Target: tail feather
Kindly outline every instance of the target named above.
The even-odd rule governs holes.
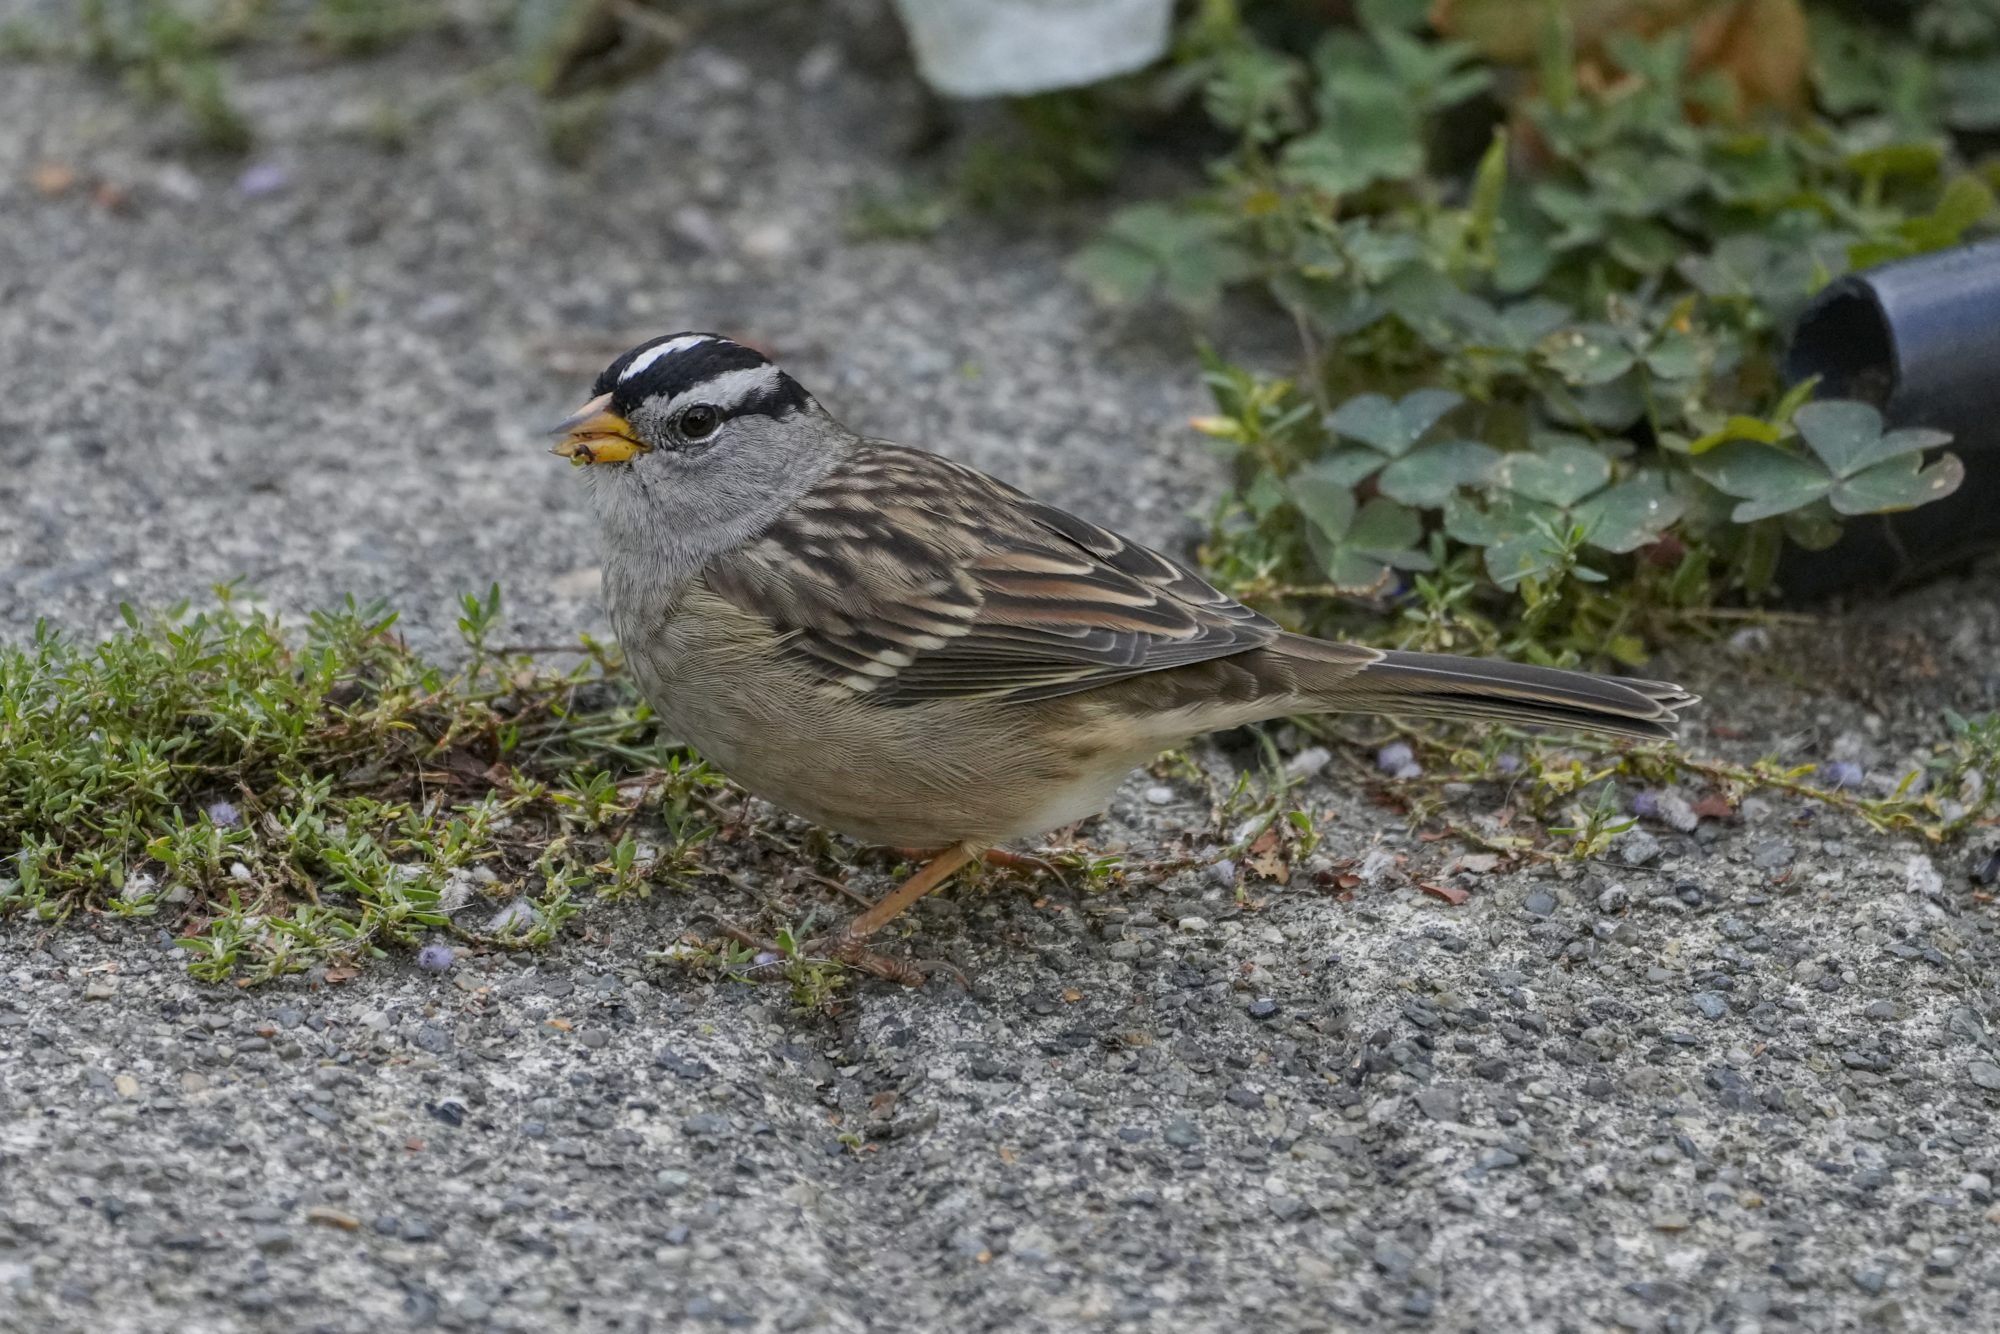
[[[1614,677],[1515,663],[1436,654],[1390,651],[1357,667],[1351,646],[1338,646],[1338,655],[1312,652],[1316,642],[1286,635],[1279,645],[1297,665],[1300,684],[1311,692],[1325,695],[1331,707],[1428,716],[1482,718],[1654,738],[1673,737],[1676,711],[1697,701],[1698,697],[1671,683]],[[1327,659],[1328,678],[1316,682],[1309,664],[1319,658]]]

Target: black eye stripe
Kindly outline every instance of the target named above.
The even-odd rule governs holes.
[[[787,374],[780,373],[773,385],[743,400],[728,413],[729,418],[757,415],[780,417],[804,408],[810,401],[810,397],[799,383]]]
[[[655,411],[679,398],[683,403],[669,429],[673,439],[657,441],[657,448],[670,449],[709,445],[727,420],[753,416],[784,417],[813,405],[807,390],[755,350],[713,334],[681,333],[654,338],[624,353],[599,375],[593,388],[593,396],[609,395],[610,410],[631,419],[649,409]],[[712,410],[716,423],[700,435],[685,429],[688,412],[700,406]],[[721,379],[730,383],[714,385],[714,397],[702,392],[703,386]]]

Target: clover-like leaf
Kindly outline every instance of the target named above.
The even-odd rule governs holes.
[[[1572,312],[1562,303],[1543,297],[1532,297],[1512,304],[1500,313],[1497,323],[1500,344],[1508,350],[1524,354],[1533,350],[1539,342],[1567,322]]]
[[[1648,349],[1645,358],[1646,367],[1655,375],[1665,379],[1689,379],[1699,374],[1708,355],[1702,343],[1690,334],[1669,330]]]
[[[1534,531],[1539,525],[1560,518],[1560,510],[1505,491],[1491,496],[1482,504],[1462,493],[1450,497],[1444,508],[1444,527],[1448,536],[1467,545],[1488,547]]]
[[[1459,488],[1488,482],[1502,456],[1498,450],[1473,440],[1447,440],[1418,449],[1390,463],[1381,473],[1377,484],[1383,494],[1409,505],[1435,507],[1443,504]]]
[[[1637,273],[1649,275],[1660,273],[1669,268],[1681,252],[1684,243],[1672,230],[1648,218],[1619,218],[1612,223],[1606,241],[1606,249],[1613,259]]]
[[[1247,508],[1259,519],[1266,518],[1288,499],[1284,482],[1273,472],[1265,470],[1258,472],[1243,492],[1242,499]]]
[[[1230,48],[1217,58],[1215,70],[1204,89],[1204,105],[1215,122],[1258,143],[1270,142],[1295,115],[1295,91],[1300,72],[1295,62],[1251,42]]]
[[[1402,456],[1447,413],[1464,400],[1455,392],[1437,389],[1420,389],[1395,402],[1380,393],[1363,394],[1346,401],[1328,417],[1327,425],[1339,434],[1360,441],[1393,458]]]
[[[1736,523],[1747,523],[1798,509],[1826,495],[1834,481],[1820,461],[1804,457],[1775,446],[1743,440],[1728,441],[1696,458],[1693,465],[1696,474],[1719,490],[1742,501],[1731,514]]]
[[[1351,489],[1382,468],[1385,461],[1383,455],[1367,448],[1348,448],[1337,450],[1308,466],[1316,475]]]
[[[1402,180],[1414,175],[1424,166],[1419,124],[1414,111],[1395,94],[1362,95],[1351,89],[1348,95],[1328,99],[1322,110],[1327,122],[1321,129],[1293,140],[1280,156],[1279,174],[1291,184],[1333,195],[1345,195],[1381,180]]]
[[[1214,304],[1225,287],[1250,275],[1249,254],[1232,238],[1233,221],[1222,217],[1188,212],[1153,203],[1123,209],[1072,262],[1072,269],[1107,305],[1137,302],[1157,288],[1173,303],[1187,309],[1202,309]]]
[[[1384,497],[1375,497],[1362,506],[1342,533],[1309,534],[1310,544],[1332,583],[1346,589],[1373,590],[1385,584],[1392,569],[1429,570],[1434,564],[1425,553],[1412,549],[1422,535],[1422,524],[1414,512]]]
[[[1324,469],[1315,465],[1309,465],[1292,474],[1287,487],[1293,504],[1319,531],[1336,540],[1345,534],[1355,515],[1356,505],[1351,485],[1328,475]]]
[[[1618,330],[1606,324],[1583,324],[1556,331],[1543,339],[1538,349],[1545,364],[1573,385],[1596,385],[1615,380],[1631,369],[1636,359],[1634,352]]]
[[[1964,479],[1964,467],[1955,455],[1945,454],[1927,467],[1922,467],[1920,454],[1910,453],[1876,465],[1854,475],[1840,479],[1833,487],[1830,498],[1834,509],[1845,515],[1892,512],[1911,509],[1955,492]]]
[[[1837,478],[1847,478],[1903,455],[1915,456],[1951,441],[1948,433],[1915,427],[1885,432],[1879,410],[1864,402],[1841,400],[1819,400],[1800,407],[1792,419],[1801,436]]]
[[[1587,499],[1575,509],[1576,520],[1584,525],[1588,544],[1601,550],[1617,553],[1629,552],[1655,541],[1682,516],[1685,507],[1681,499],[1670,490],[1663,475],[1649,470],[1638,474]]]
[[[1525,579],[1542,577],[1554,572],[1562,559],[1562,550],[1542,533],[1530,532],[1512,536],[1483,549],[1483,560],[1489,575],[1497,585],[1504,589],[1511,588]]]
[[[1390,499],[1376,496],[1363,505],[1345,534],[1345,543],[1355,549],[1393,564],[1418,553],[1407,551],[1422,537],[1422,524],[1414,512]],[[1428,558],[1420,558],[1421,565],[1405,567],[1428,568]]]
[[[1607,223],[1607,213],[1601,202],[1583,188],[1545,181],[1530,190],[1530,198],[1542,217],[1559,228],[1548,242],[1553,249],[1566,251],[1593,243],[1603,238]]]
[[[1499,468],[1499,478],[1507,488],[1527,498],[1560,507],[1571,506],[1603,488],[1610,479],[1611,463],[1602,453],[1581,441],[1552,433],[1545,433],[1538,437],[1532,450],[1506,455]]]

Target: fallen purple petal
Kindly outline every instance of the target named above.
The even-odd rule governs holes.
[[[420,949],[416,961],[419,968],[427,971],[440,972],[449,970],[455,962],[455,952],[450,946],[442,944],[430,944]]]
[[[246,168],[237,179],[237,189],[243,196],[253,198],[274,194],[285,189],[290,183],[289,171],[275,163],[258,163]]]
[[[1394,742],[1379,748],[1376,758],[1376,764],[1382,772],[1396,776],[1403,776],[1401,771],[1414,765],[1414,752],[1408,744],[1401,742]]]
[[[238,808],[228,801],[216,801],[208,806],[205,812],[209,821],[219,828],[233,828],[241,823],[241,814]]]
[[[1839,790],[1861,787],[1864,777],[1864,772],[1858,764],[1848,761],[1836,761],[1824,766],[1823,774],[1827,787],[1832,790]]]
[[[1632,813],[1639,818],[1648,819],[1658,818],[1661,812],[1660,794],[1653,790],[1647,789],[1635,793],[1631,802]]]

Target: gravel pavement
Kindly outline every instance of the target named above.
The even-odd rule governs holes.
[[[0,1330],[1201,1330],[1992,1329],[2000,1292],[1994,905],[1967,877],[1987,847],[1919,847],[1792,798],[1760,797],[1689,832],[1652,820],[1589,866],[1498,867],[1463,841],[1415,836],[1354,754],[1297,761],[1324,843],[1279,885],[1217,859],[1211,802],[1245,749],[1199,749],[1202,774],[1139,775],[1089,840],[1144,865],[1107,892],[994,879],[921,905],[909,951],[957,961],[972,989],[863,986],[834,1019],[795,1017],[784,991],[693,975],[650,959],[707,903],[749,917],[787,869],[769,848],[682,898],[592,910],[549,952],[460,955],[443,973],[397,957],[337,986],[296,981],[242,992],[193,983],[155,926],[0,927]],[[589,168],[552,167],[525,97],[481,90],[479,52],[422,46],[370,64],[251,63],[242,92],[263,139],[251,166],[189,158],[147,111],[74,71],[8,68],[0,86],[0,477],[0,635],[19,637],[42,615],[84,633],[235,576],[292,612],[350,593],[391,595],[418,636],[448,639],[454,593],[500,579],[523,638],[598,626],[595,557],[574,481],[535,438],[611,354],[653,331],[717,326],[764,341],[850,424],[940,447],[1141,536],[1173,543],[1217,476],[1180,422],[1201,405],[1182,335],[1100,317],[1061,276],[1067,242],[971,227],[927,244],[849,244],[841,220],[855,185],[893,179],[914,89],[852,33],[778,28],[703,39],[614,102]],[[1937,737],[1939,708],[1994,708],[2000,600],[1980,579],[1664,665],[1709,695],[1687,739],[1701,754],[1851,760],[1881,782]],[[401,153],[368,141],[382,102],[433,106]],[[1477,829],[1505,817],[1502,789],[1449,792],[1450,818]],[[47,195],[33,170],[67,166],[78,184]]]

